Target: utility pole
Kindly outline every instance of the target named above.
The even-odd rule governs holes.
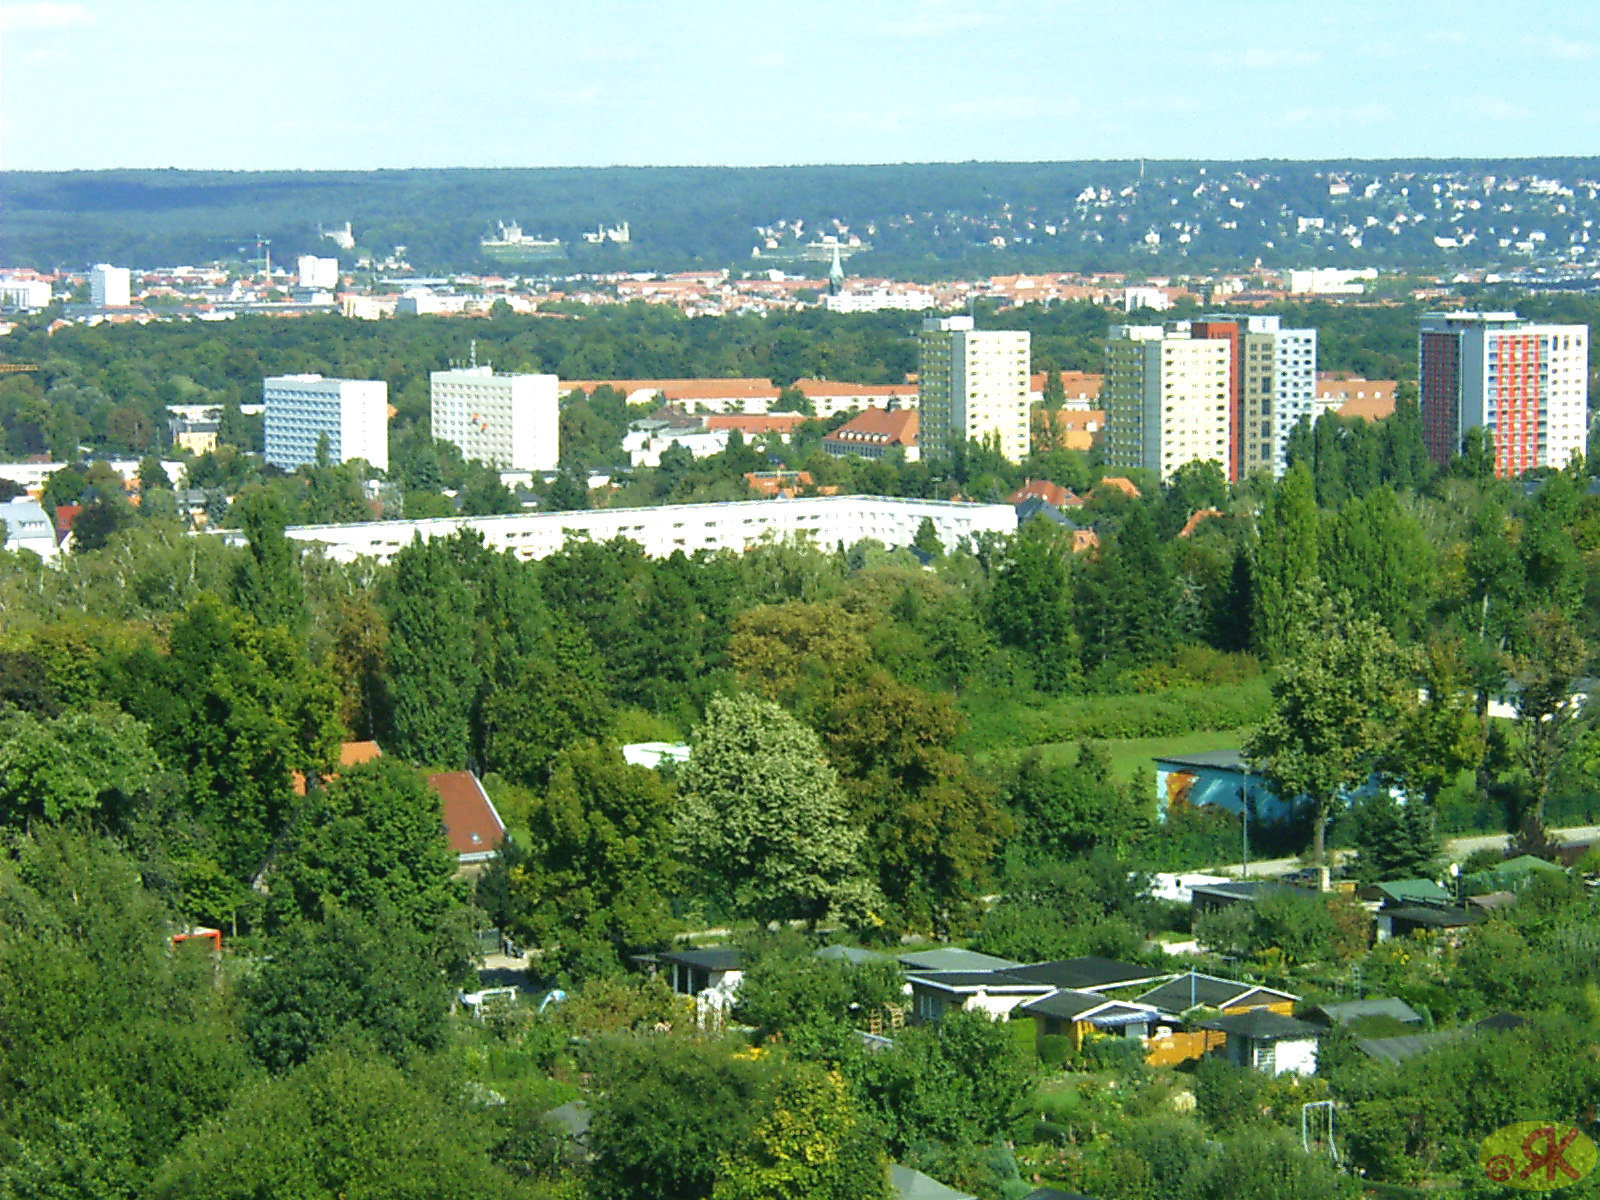
[[[1249,855],[1248,823],[1250,800],[1250,762],[1241,756],[1244,783],[1241,793],[1242,856],[1241,879],[1248,879]]]

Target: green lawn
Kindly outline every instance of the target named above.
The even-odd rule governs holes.
[[[1204,731],[1161,737],[1102,741],[1100,745],[1110,756],[1112,775],[1119,780],[1130,780],[1139,769],[1154,770],[1153,760],[1155,756],[1238,748],[1254,726],[1234,730]],[[1077,742],[1062,742],[1043,745],[1040,749],[1046,762],[1070,761],[1077,753]]]

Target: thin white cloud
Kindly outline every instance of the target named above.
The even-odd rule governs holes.
[[[82,3],[62,2],[51,2],[8,4],[0,9],[0,32],[13,33],[58,30],[94,24],[95,17]]]
[[[978,28],[988,23],[988,16],[983,12],[952,4],[928,4],[907,12],[904,16],[884,18],[876,22],[873,27],[877,33],[893,37],[910,38],[932,38],[945,37]]]
[[[1599,48],[1592,42],[1565,38],[1558,36],[1530,39],[1531,44],[1535,50],[1551,58],[1563,61],[1583,61],[1595,57]]]
[[[1250,47],[1236,53],[1215,56],[1220,66],[1240,66],[1254,70],[1271,70],[1314,66],[1321,61],[1321,55],[1315,52],[1289,48]]]
[[[1469,114],[1485,120],[1510,121],[1524,121],[1532,118],[1533,114],[1530,110],[1499,97],[1477,95],[1464,99],[1463,106]]]
[[[1343,125],[1360,124],[1374,124],[1392,120],[1394,116],[1393,110],[1386,104],[1374,101],[1352,106],[1302,107],[1288,109],[1281,113],[1275,123],[1280,127],[1301,128],[1312,126],[1330,129]]]
[[[1455,46],[1465,45],[1467,40],[1465,33],[1459,30],[1443,29],[1435,29],[1427,32],[1424,36],[1427,41],[1437,44]]]

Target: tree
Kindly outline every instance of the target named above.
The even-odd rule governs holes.
[[[1159,533],[1164,538],[1174,538],[1195,512],[1207,509],[1221,509],[1227,500],[1228,488],[1226,477],[1217,461],[1208,459],[1188,461],[1178,468],[1164,486],[1160,502]]]
[[[237,880],[252,880],[264,866],[292,811],[291,773],[326,773],[331,769],[342,734],[338,724],[339,691],[325,669],[307,663],[302,645],[283,627],[266,628],[208,595],[202,595],[173,623],[166,654],[147,643],[113,661],[110,689],[127,711],[151,729],[153,747],[166,767],[184,772],[188,806],[215,841],[222,866]]]
[[[526,786],[539,787],[546,783],[552,765],[563,749],[586,739],[601,739],[608,735],[616,713],[603,681],[603,666],[583,632],[560,620],[550,629],[543,652],[528,657],[514,686],[495,692],[484,702],[485,758],[490,768]]]
[[[396,752],[406,759],[446,767],[465,765],[471,746],[471,717],[482,670],[473,651],[474,623],[471,594],[445,547],[423,542],[419,535],[395,556],[387,583],[385,599],[390,629],[390,672]]]
[[[337,1040],[364,1041],[389,1058],[405,1063],[414,1053],[438,1048],[443,1042],[452,989],[428,933],[411,928],[386,911],[373,918],[351,912],[335,912],[326,922],[294,924],[274,939],[272,956],[239,985],[243,1009],[239,1023],[255,1058],[271,1071],[282,1072],[307,1061]]]
[[[508,1200],[522,1194],[489,1157],[495,1127],[448,1098],[430,1093],[390,1064],[342,1048],[329,1051],[289,1074],[247,1085],[227,1108],[190,1132],[147,1194],[154,1200],[247,1200],[266,1195],[311,1200],[365,1197],[399,1200]]]
[[[1072,549],[1065,532],[1049,521],[1030,521],[1008,540],[995,568],[989,603],[990,621],[1001,644],[1016,648],[1031,662],[1040,691],[1063,692],[1079,675],[1079,640],[1074,626],[1071,599]]]
[[[777,1068],[771,1059],[736,1055],[730,1042],[677,1038],[610,1037],[600,1042],[592,1052],[595,1089],[587,1144],[594,1156],[592,1171],[600,1193],[621,1200],[704,1200],[712,1195],[721,1161],[750,1143],[757,1117],[771,1093]]]
[[[1474,711],[1474,698],[1459,644],[1435,640],[1424,649],[1421,660],[1423,693],[1415,702],[1406,705],[1381,768],[1385,776],[1400,781],[1411,804],[1432,810],[1441,792],[1468,768],[1483,760],[1485,735]]]
[[[855,824],[865,831],[864,858],[893,914],[904,928],[932,928],[943,935],[976,912],[997,847],[1011,825],[996,803],[994,790],[954,748],[964,723],[951,698],[897,682],[882,671],[875,671],[858,685],[840,685],[829,700],[810,708],[833,766],[838,770]]]
[[[858,1116],[842,1075],[810,1064],[793,1064],[782,1074],[766,1096],[747,1143],[724,1150],[711,1200],[889,1200],[888,1164],[882,1150]]]
[[[106,806],[127,802],[155,782],[160,767],[144,724],[112,709],[100,707],[71,711],[48,719],[19,712],[0,718],[0,823],[21,826],[31,819],[41,818],[54,822],[74,816],[104,816]]]
[[[139,864],[107,839],[62,828],[39,826],[30,835],[15,837],[0,870],[0,1024],[0,1135],[7,1149],[0,1157],[0,1195],[47,1197],[126,1197],[147,1195],[148,1176],[186,1130],[220,1109],[251,1070],[208,955],[170,944],[172,917],[140,880]]]
[[[590,506],[590,498],[587,483],[573,470],[561,470],[544,493],[542,507],[549,511],[576,511],[587,510]]]
[[[1348,504],[1325,526],[1320,561],[1323,579],[1332,591],[1348,591],[1357,610],[1375,615],[1399,638],[1411,634],[1431,593],[1432,551],[1419,525],[1402,511],[1394,491],[1379,488]]]
[[[345,769],[324,786],[310,791],[270,880],[272,908],[280,921],[321,921],[338,910],[371,916],[384,912],[418,932],[446,930],[463,899],[455,880],[456,861],[445,836],[439,797],[413,766],[393,757],[386,757]]]
[[[944,546],[930,517],[924,517],[917,530],[912,543],[913,548],[936,559],[944,555]]]
[[[1521,761],[1529,780],[1529,802],[1522,820],[1522,837],[1534,846],[1543,840],[1544,810],[1555,774],[1574,748],[1585,726],[1584,706],[1574,698],[1578,682],[1589,662],[1588,645],[1563,612],[1553,607],[1530,612],[1523,622],[1516,651],[1510,658],[1510,675],[1515,688]]]
[[[691,759],[681,778],[681,807],[676,826],[677,848],[687,863],[727,896],[732,910],[762,923],[801,918],[814,924],[832,912],[851,921],[865,921],[881,901],[867,882],[861,857],[862,835],[850,822],[836,772],[828,764],[816,734],[772,702],[751,696],[715,697],[692,740]]]
[[[1085,574],[1080,605],[1080,623],[1086,655],[1092,661],[1139,667],[1156,662],[1170,654],[1177,640],[1177,588],[1171,562],[1146,506],[1139,504],[1132,507],[1115,535],[1098,549]]]
[[[671,788],[653,770],[628,764],[613,745],[585,741],[568,747],[557,756],[544,795],[529,816],[529,843],[509,882],[519,915],[515,933],[546,952],[545,962],[581,977],[617,968],[627,950],[657,943],[672,926],[666,898],[674,892],[675,865],[669,856],[674,798]]]
[[[1299,592],[1318,576],[1318,534],[1319,520],[1310,472],[1302,463],[1293,465],[1263,503],[1253,563],[1252,592],[1255,602],[1255,642],[1260,652],[1274,660],[1287,651]]]
[[[1329,601],[1303,592],[1294,597],[1304,616],[1291,632],[1279,675],[1272,685],[1274,711],[1249,738],[1244,751],[1286,799],[1304,798],[1311,808],[1315,861],[1326,866],[1325,837],[1328,818],[1340,798],[1366,781],[1375,770],[1406,702],[1411,684],[1409,658],[1377,619],[1352,613],[1346,603]]]
[[[948,1013],[936,1023],[911,1026],[896,1036],[893,1049],[863,1057],[849,1065],[851,1081],[863,1112],[870,1115],[882,1132],[891,1155],[900,1159],[914,1146],[932,1141],[952,1147],[982,1145],[1008,1133],[1028,1094],[1029,1071],[1008,1027],[980,1012],[960,1011]]]
[[[264,626],[282,625],[294,632],[301,630],[306,622],[305,598],[296,550],[284,533],[288,520],[275,493],[259,487],[245,490],[235,501],[233,514],[248,538],[247,555],[238,560],[233,583],[233,599],[237,605]]]
[[[1408,803],[1401,805],[1387,790],[1381,790],[1354,805],[1357,856],[1356,877],[1364,885],[1381,881],[1432,877],[1440,848],[1440,842],[1435,827],[1433,808],[1420,797],[1408,797]]]

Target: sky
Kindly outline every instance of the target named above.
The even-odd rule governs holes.
[[[0,170],[155,167],[293,169],[1069,160],[1103,158],[1287,158],[1593,155],[1600,151],[1600,4],[1527,0],[908,0],[351,0],[0,0]]]

